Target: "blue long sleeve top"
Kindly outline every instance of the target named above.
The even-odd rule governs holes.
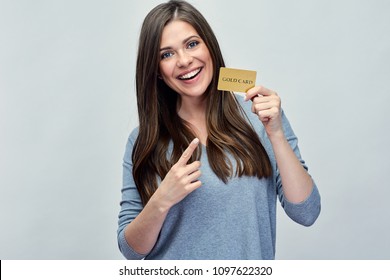
[[[314,182],[311,194],[302,202],[297,204],[289,202],[283,194],[282,184],[272,147],[261,122],[251,111],[250,102],[244,102],[242,97],[237,96],[238,101],[245,111],[267,152],[273,168],[273,177],[259,179],[255,177],[232,177],[226,185],[213,172],[208,162],[206,147],[202,145],[201,168],[202,175],[199,179],[202,185],[169,210],[156,244],[149,254],[143,255],[136,252],[127,243],[124,234],[125,227],[134,220],[143,208],[140,197],[132,175],[132,149],[138,134],[138,128],[134,129],[128,139],[123,164],[123,181],[121,207],[119,215],[117,236],[119,248],[126,259],[221,259],[275,259],[276,218],[276,204],[278,199],[283,209],[290,218],[296,222],[308,227],[314,223],[320,212],[320,195],[317,187]],[[298,148],[298,141],[283,111],[282,118],[284,133],[291,147],[305,169],[307,168]]]

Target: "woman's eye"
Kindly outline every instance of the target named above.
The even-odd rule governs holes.
[[[199,42],[197,41],[192,41],[188,44],[188,48],[193,48],[199,44]]]
[[[174,54],[171,52],[165,52],[161,54],[161,59],[165,59],[170,57]]]

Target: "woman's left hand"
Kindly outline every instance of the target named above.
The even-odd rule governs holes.
[[[263,124],[266,130],[268,137],[283,136],[283,130],[281,116],[281,100],[277,93],[273,91],[262,86],[256,86],[256,87],[249,89],[246,94],[245,101],[252,100],[252,112],[257,115],[259,119]]]

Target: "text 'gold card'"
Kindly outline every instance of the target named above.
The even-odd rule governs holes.
[[[256,80],[256,71],[236,69],[221,67],[219,76],[218,85],[218,90],[230,91],[237,92],[241,92],[245,93],[251,88],[255,86]]]

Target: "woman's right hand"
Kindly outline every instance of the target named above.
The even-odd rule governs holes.
[[[202,183],[197,179],[201,176],[201,172],[199,169],[201,165],[200,161],[195,161],[189,164],[186,164],[199,144],[199,139],[195,138],[189,145],[180,158],[172,167],[163,180],[153,196],[153,199],[157,199],[161,209],[168,210],[174,205],[179,202],[196,189],[200,187]]]
[[[128,244],[133,250],[139,254],[145,255],[149,253],[155,245],[169,209],[174,205],[182,200],[190,193],[201,186],[201,182],[197,179],[201,176],[200,167],[200,162],[196,161],[190,164],[186,164],[199,144],[199,140],[195,138],[184,152],[176,164],[169,171],[162,182],[138,216],[129,224],[125,227],[125,238]]]

